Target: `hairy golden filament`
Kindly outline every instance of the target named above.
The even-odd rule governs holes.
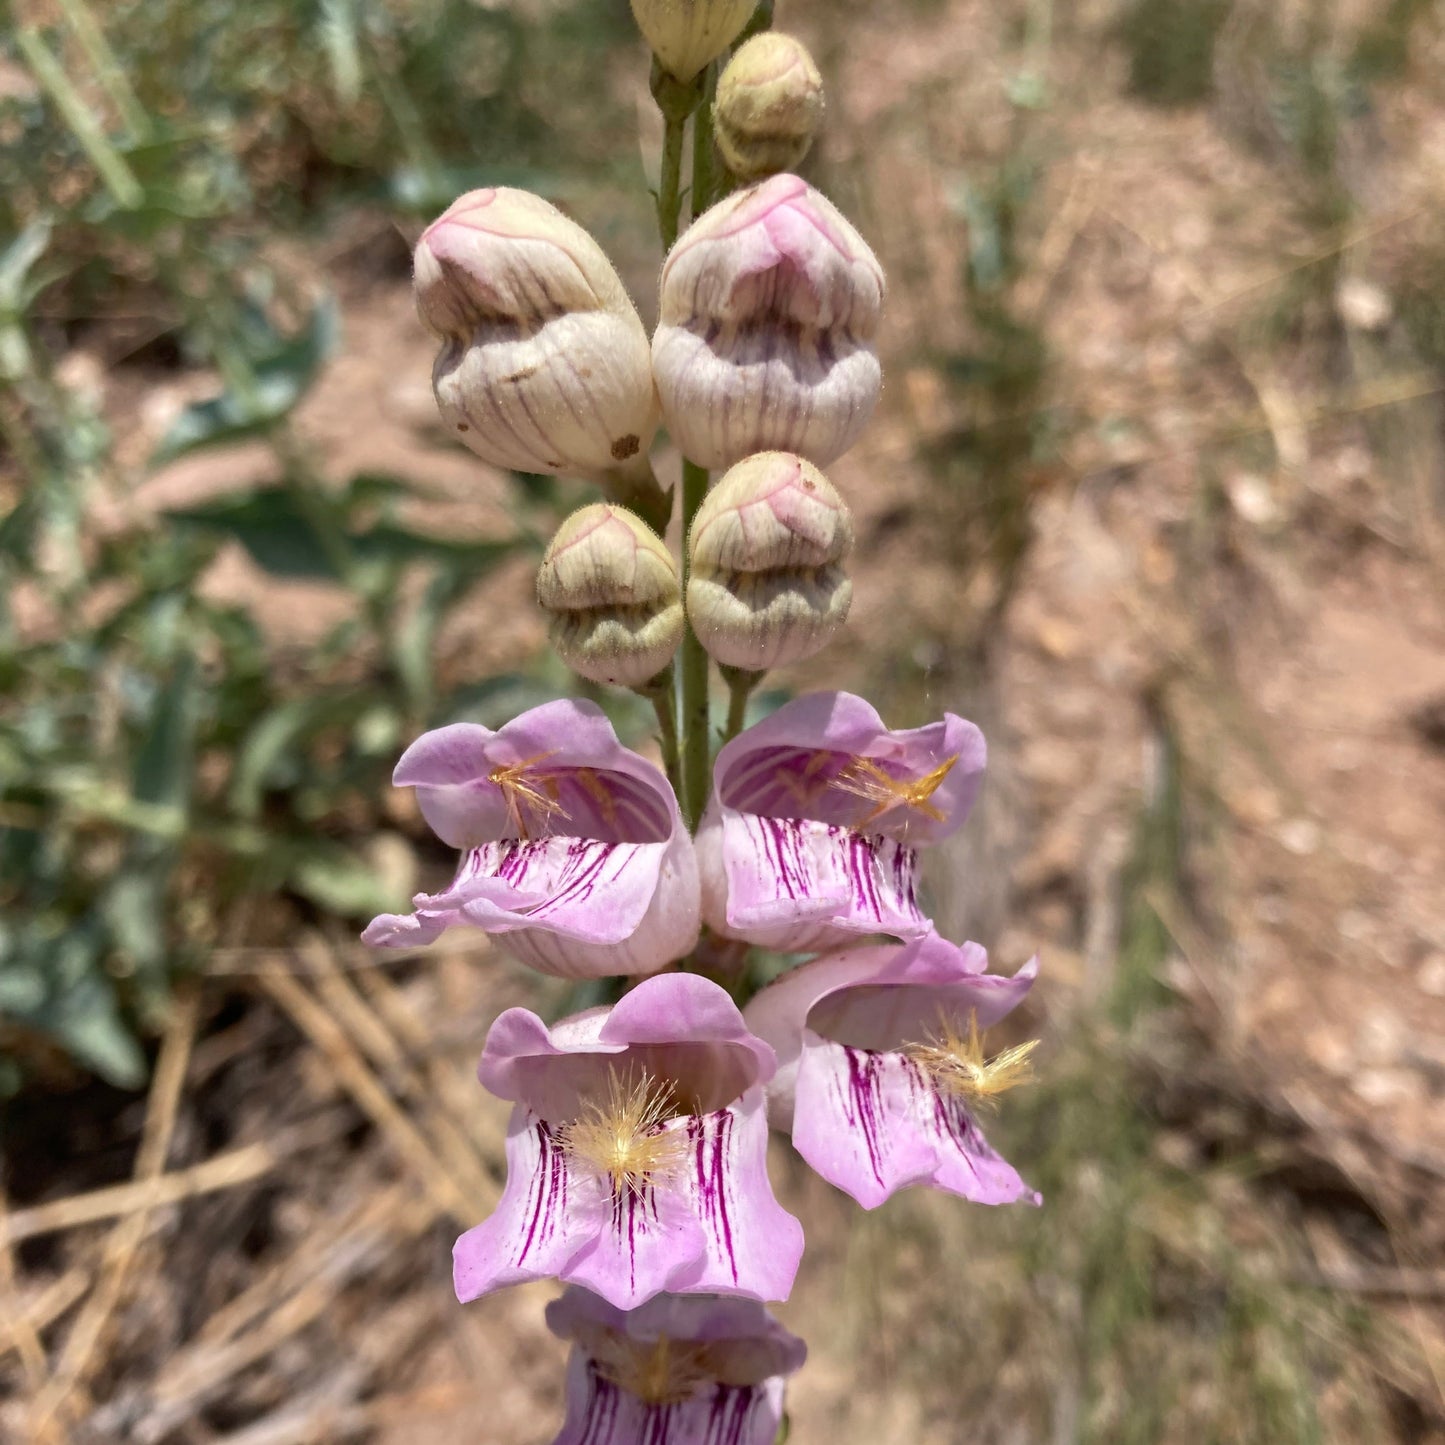
[[[488,780],[501,791],[510,824],[522,841],[529,841],[531,827],[545,832],[547,823],[555,816],[566,817],[566,812],[557,798],[558,788],[556,777],[537,770],[537,765],[552,756],[552,752],[545,752],[506,767],[495,767],[488,775]]]
[[[941,1016],[938,1033],[921,1043],[905,1045],[903,1052],[926,1072],[945,1093],[960,1097],[977,1106],[992,1106],[999,1095],[1034,1078],[1030,1056],[1040,1041],[1033,1040],[1006,1049],[991,1058],[985,1058],[976,1013],[970,1013],[967,1037],[963,1036],[946,1017]]]
[[[854,826],[864,827],[900,805],[911,808],[938,822],[945,821],[943,813],[929,800],[960,759],[955,754],[920,779],[896,778],[876,763],[866,758],[854,757],[832,782],[833,787],[873,803],[874,809]]]
[[[708,1363],[707,1345],[690,1342],[678,1342],[661,1335],[655,1342],[637,1341],[612,1331],[606,1331],[588,1342],[589,1351],[603,1377],[650,1405],[667,1405],[679,1403],[691,1397],[699,1387],[712,1383],[715,1377]]]
[[[613,1194],[640,1193],[672,1179],[684,1162],[689,1144],[685,1133],[664,1126],[680,1112],[673,1089],[644,1071],[623,1077],[610,1068],[605,1098],[585,1100],[577,1118],[561,1126],[557,1134],[563,1150],[610,1184]]]

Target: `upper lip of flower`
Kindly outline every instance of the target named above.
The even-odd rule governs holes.
[[[773,1049],[750,1032],[736,1006],[721,987],[695,974],[672,973],[646,979],[609,1010],[594,1010],[547,1029],[536,1015],[520,1007],[505,1011],[493,1024],[477,1070],[481,1082],[495,1096],[524,1104],[541,1118],[563,1123],[576,1117],[585,1100],[606,1096],[609,1078],[628,1068],[641,1068],[685,1105],[679,1112],[709,1113],[728,1106],[754,1085],[768,1083],[777,1068]]]
[[[599,708],[588,702],[563,700],[532,709],[495,732],[474,725],[456,724],[424,736],[405,753],[393,773],[396,786],[415,786],[422,813],[440,839],[462,849],[509,837],[524,839],[545,834],[595,838],[610,842],[665,843],[681,823],[676,800],[663,773],[645,759],[623,747]]]
[[[784,818],[810,818],[897,837],[906,842],[935,841],[960,827],[978,793],[987,750],[978,728],[953,714],[924,728],[891,732],[865,700],[846,693],[816,693],[799,698],[727,744],[718,755],[714,775],[717,798],[723,808]]]
[[[575,1284],[546,1306],[547,1327],[558,1337],[573,1342],[591,1356],[600,1336],[631,1341],[644,1348],[664,1339],[680,1346],[698,1345],[707,1351],[702,1363],[713,1377],[731,1385],[757,1385],[774,1376],[793,1373],[805,1363],[806,1344],[783,1327],[760,1301],[739,1297],[661,1294],[631,1310],[623,1310]]]

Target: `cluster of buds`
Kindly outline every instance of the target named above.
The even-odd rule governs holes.
[[[805,1351],[764,1309],[789,1295],[803,1250],[803,1227],[775,1199],[766,1164],[769,1127],[786,1134],[811,1167],[867,1209],[913,1184],[991,1205],[1038,1198],[982,1136],[980,1114],[1029,1072],[1031,1043],[989,1054],[981,1036],[1028,994],[1037,965],[995,976],[981,947],[942,939],[918,896],[919,853],[962,827],[980,788],[987,752],[978,728],[951,713],[923,727],[893,731],[864,699],[842,691],[804,694],[744,728],[747,695],[761,673],[813,657],[846,622],[853,526],[845,500],[822,471],[857,441],[879,396],[883,270],[848,219],[796,174],[822,111],[821,79],[800,42],[764,30],[725,54],[754,16],[754,0],[632,0],[654,55],[654,93],[717,98],[695,115],[694,219],[662,266],[659,326],[649,340],[613,266],[588,234],[542,199],[505,188],[464,195],[423,234],[416,253],[417,305],[442,342],[433,377],[441,415],[472,450],[496,466],[590,479],[610,496],[567,517],[546,550],[535,588],[556,652],[586,680],[644,693],[657,706],[664,768],[623,744],[600,706],[585,700],[550,701],[496,729],[456,722],[419,737],[393,774],[458,861],[450,883],[366,929],[373,946],[422,946],[457,928],[480,929],[525,966],[569,979],[618,980],[613,1003],[553,1022],[514,1007],[493,1021],[478,1066],[482,1086],[511,1105],[505,1188],[495,1211],[456,1242],[455,1289],[464,1301],[525,1280],[556,1279],[568,1288],[548,1310],[549,1326],[572,1345],[561,1445],[772,1445],[783,1423],[783,1386]],[[657,484],[647,453],[660,421],[684,457],[681,562],[665,542],[675,494]],[[743,960],[751,948],[789,956],[774,982],[749,996],[743,971],[717,983],[718,959]],[[707,680],[715,662],[734,692],[725,743],[713,758]],[[741,189],[708,207],[707,125]],[[690,106],[666,103],[667,153],[679,157]],[[658,200],[665,234],[676,229],[677,171]]]

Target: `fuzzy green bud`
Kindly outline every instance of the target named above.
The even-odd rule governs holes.
[[[573,670],[591,681],[636,688],[658,674],[671,660],[685,631],[678,563],[657,535],[632,513],[619,506],[599,503],[580,509],[565,520],[548,547],[537,577],[537,599],[549,620],[549,636],[559,655]]]
[[[695,517],[689,540],[688,616],[706,651],[720,664],[757,672],[803,660],[821,649],[846,619],[853,591],[843,565],[853,546],[853,524],[845,502],[818,468],[792,453],[765,452],[748,458],[731,468],[709,493]]]
[[[689,81],[736,40],[746,26],[755,8],[755,0],[630,0],[636,23],[663,67],[679,81]]]
[[[730,171],[745,182],[796,168],[809,151],[824,108],[822,78],[806,47],[794,37],[771,30],[753,37],[738,49],[722,72],[714,108],[716,142]]]

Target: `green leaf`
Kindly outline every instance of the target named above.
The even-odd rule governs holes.
[[[156,695],[149,723],[135,761],[132,778],[132,796],[139,803],[184,810],[190,797],[194,762],[194,743],[201,702],[199,665],[193,652],[183,651],[167,681]]]
[[[241,817],[252,820],[260,814],[264,790],[281,762],[289,757],[295,765],[303,764],[301,742],[324,728],[352,722],[372,706],[372,699],[360,689],[337,696],[301,697],[284,702],[262,718],[248,735],[236,761],[229,794],[231,808]]]
[[[347,105],[353,105],[359,96],[362,82],[362,69],[356,11],[354,0],[321,0],[319,29],[331,71],[333,85],[338,99]]]
[[[360,856],[339,844],[313,842],[298,849],[289,869],[288,882],[297,893],[331,912],[347,917],[359,918],[404,908],[406,900],[399,898],[383,884],[370,864]]]
[[[144,1056],[120,1014],[113,988],[98,970],[92,973],[63,1000],[58,1014],[50,1026],[50,1031],[78,1060],[91,1068],[104,1079],[118,1087],[135,1088],[143,1083],[147,1072]]]
[[[172,510],[166,514],[171,520],[216,531],[239,542],[259,566],[278,577],[343,581],[334,556],[317,527],[301,508],[292,490],[282,487],[273,487],[225,497],[196,507]]]
[[[26,285],[32,270],[48,249],[52,229],[48,220],[38,219],[29,223],[0,253],[0,313],[17,318],[24,313],[34,294],[34,287]]]
[[[316,307],[305,330],[293,339],[278,342],[274,350],[254,361],[251,384],[243,390],[229,389],[218,396],[186,407],[170,428],[151,458],[155,466],[203,448],[234,442],[270,429],[290,412],[302,398],[337,345],[339,330],[338,312],[334,302],[329,296]]]

